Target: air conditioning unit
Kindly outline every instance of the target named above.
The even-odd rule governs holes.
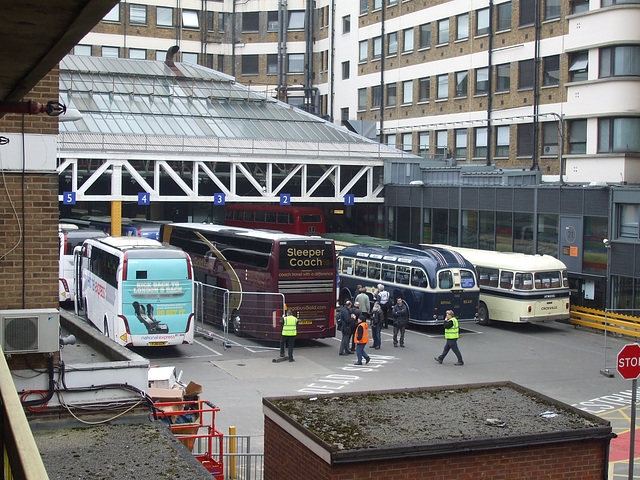
[[[51,353],[59,350],[59,311],[53,308],[48,309],[30,309],[0,310],[0,344],[5,354],[42,353]]]

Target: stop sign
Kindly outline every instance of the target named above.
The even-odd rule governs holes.
[[[633,344],[628,344],[623,347],[618,354],[617,359],[617,372],[625,379],[636,379],[640,374],[640,345],[637,343]]]

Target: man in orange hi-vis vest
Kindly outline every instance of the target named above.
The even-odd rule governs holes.
[[[354,365],[362,365],[362,361],[363,355],[368,365],[370,359],[369,355],[365,352],[365,348],[369,341],[368,326],[366,322],[366,318],[364,314],[361,314],[358,319],[358,324],[356,328],[355,337],[356,349],[357,357],[357,361]]]

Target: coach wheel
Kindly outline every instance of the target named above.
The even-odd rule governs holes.
[[[347,289],[343,289],[340,293],[339,299],[339,303],[341,307],[344,306],[344,305],[347,300],[351,300],[351,298],[352,298],[350,293]]]
[[[243,337],[245,335],[244,334],[241,328],[241,319],[239,314],[238,311],[234,311],[231,316],[231,324],[233,328],[235,335],[239,337]]]
[[[477,323],[481,325],[488,325],[489,323],[489,317],[488,310],[486,304],[482,303],[480,303],[478,310],[478,318]]]
[[[106,337],[108,337],[110,336],[109,333],[108,321],[106,317],[105,316],[104,323],[104,328],[103,332]]]

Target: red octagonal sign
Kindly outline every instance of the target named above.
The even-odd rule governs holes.
[[[636,379],[640,374],[640,345],[637,343],[633,344],[628,344],[623,347],[618,354],[617,359],[617,372],[625,379]]]

